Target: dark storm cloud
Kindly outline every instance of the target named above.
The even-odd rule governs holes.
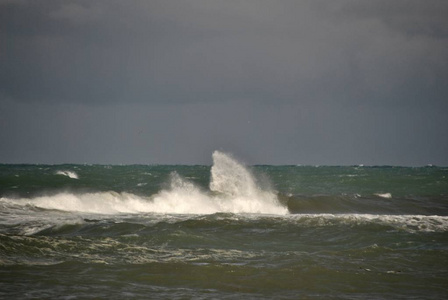
[[[436,91],[434,97],[446,93],[448,44],[446,39],[448,6],[442,1],[284,1],[276,3],[269,1],[26,1],[13,2],[9,1],[1,5],[1,36],[3,41],[1,60],[3,72],[1,88],[4,94],[18,100],[107,102],[116,101],[211,101],[239,97],[257,99],[298,101],[324,99],[353,100],[361,98],[393,99],[412,98]]]
[[[195,1],[0,1],[0,140],[0,159],[5,162],[184,163],[208,163],[211,151],[218,148],[231,151],[253,163],[353,164],[357,163],[419,165],[429,163],[448,164],[448,121],[445,115],[448,110],[448,7],[447,1]]]
[[[428,1],[424,2],[416,0],[409,1],[392,1],[378,0],[376,1],[360,1],[354,2],[350,5],[345,7],[343,11],[349,15],[353,15],[355,18],[376,19],[382,22],[390,28],[409,36],[432,36],[442,38],[448,38],[447,20],[448,8],[445,1]]]

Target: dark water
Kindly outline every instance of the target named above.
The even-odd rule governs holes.
[[[0,298],[13,299],[240,299],[443,299],[448,297],[448,168],[434,167],[413,168],[352,166],[346,167],[270,166],[245,167],[227,155],[215,151],[213,166],[115,166],[89,165],[0,165]]]

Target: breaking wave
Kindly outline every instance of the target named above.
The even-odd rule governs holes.
[[[75,172],[71,171],[63,170],[61,170],[56,172],[56,175],[59,175],[66,176],[72,179],[79,179],[78,175]]]
[[[213,164],[211,171],[210,189],[205,191],[175,172],[170,174],[170,187],[148,197],[143,197],[129,193],[105,192],[74,194],[70,193],[60,193],[55,195],[39,197],[14,202],[45,209],[104,214],[131,213],[163,213],[186,214],[210,214],[219,212],[236,213],[287,214],[288,209],[280,204],[275,193],[257,185],[254,175],[243,165],[227,154],[215,150],[213,154]],[[68,171],[58,171],[57,174],[77,178],[76,173]]]
[[[391,193],[376,193],[375,195],[382,198],[391,199],[392,197]]]

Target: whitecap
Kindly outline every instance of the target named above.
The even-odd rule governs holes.
[[[56,172],[56,175],[61,175],[66,176],[73,179],[79,179],[79,178],[76,172],[65,170],[61,170]]]
[[[373,194],[375,195],[382,198],[386,198],[388,199],[392,198],[392,197],[391,193],[375,193],[377,194]]]

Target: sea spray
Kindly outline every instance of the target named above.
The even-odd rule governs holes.
[[[168,213],[191,214],[209,214],[219,211],[219,207],[212,200],[208,194],[202,191],[195,185],[175,172],[170,174],[170,188],[162,190],[154,196],[149,204],[151,207],[151,211],[157,213]]]
[[[211,169],[211,173],[210,190],[235,197],[248,196],[255,196],[258,189],[253,176],[248,169],[234,159],[230,155],[217,151],[215,151],[212,156],[213,160],[213,165]]]
[[[213,165],[211,169],[211,173],[210,190],[218,194],[215,199],[220,205],[221,211],[225,212],[240,213],[255,213],[278,214],[285,214],[288,212],[286,207],[283,207],[279,202],[276,196],[272,191],[263,189],[257,185],[254,175],[243,165],[229,155],[216,150],[212,155],[213,159]]]
[[[218,151],[213,152],[213,165],[211,169],[210,191],[203,191],[186,179],[175,173],[171,173],[171,185],[169,190],[163,190],[156,195],[153,199],[153,211],[161,213],[204,214],[221,212],[240,213],[287,214],[287,208],[280,205],[275,194],[271,191],[261,189],[256,183],[255,178],[247,168],[229,155]]]

